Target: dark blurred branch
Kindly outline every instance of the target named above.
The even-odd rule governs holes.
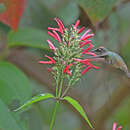
[[[106,28],[106,26],[108,22],[107,22],[110,15],[114,12],[115,12],[119,9],[121,9],[122,5],[126,4],[130,2],[130,0],[121,0],[118,4],[114,5],[110,12],[108,13],[104,19],[97,23],[96,27],[96,31],[97,30],[101,28],[104,29],[102,28]]]
[[[80,21],[81,19],[81,24],[85,26],[86,27],[88,27],[92,29],[95,34],[96,30],[96,29],[94,25],[89,17],[87,13],[82,6],[79,5],[80,14],[79,17]]]
[[[120,85],[113,93],[110,99],[108,99],[110,100],[106,102],[102,108],[97,111],[94,115],[94,118],[96,122],[95,121],[95,126],[96,130],[104,130],[104,128],[103,128],[106,121],[107,120],[110,118],[113,113],[120,105],[124,100],[125,99],[130,95],[130,81],[129,79],[125,79]]]
[[[92,29],[95,34],[97,32],[95,31],[101,28],[104,29],[107,27],[108,23],[108,19],[110,15],[114,12],[115,12],[122,7],[122,5],[126,4],[130,2],[130,0],[123,0],[118,3],[119,4],[114,5],[110,12],[106,15],[106,17],[97,23],[96,24],[95,26],[89,17],[87,13],[83,7],[79,5],[80,14],[79,17],[80,21],[81,19],[81,24]]]

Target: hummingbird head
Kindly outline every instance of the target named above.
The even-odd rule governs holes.
[[[100,47],[93,50],[93,52],[97,54],[98,55],[104,54],[104,53],[108,52],[108,49],[102,46],[100,46]]]

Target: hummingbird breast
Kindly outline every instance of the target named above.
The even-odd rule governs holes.
[[[106,64],[111,64],[113,67],[118,68],[124,71],[125,72],[129,71],[128,70],[126,65],[124,61],[120,56],[121,55],[117,55],[119,54],[113,52],[109,52],[107,57],[106,58]]]

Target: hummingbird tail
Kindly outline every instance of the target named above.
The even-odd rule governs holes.
[[[128,73],[130,72],[126,73],[128,78],[130,78],[130,73]]]

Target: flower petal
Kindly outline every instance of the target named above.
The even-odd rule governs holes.
[[[79,21],[78,19],[73,27],[75,30],[77,28],[80,23],[80,19]]]
[[[81,37],[80,39],[83,39],[85,36],[86,38],[86,36],[91,30],[92,29],[88,29]]]
[[[113,129],[111,130],[116,130],[116,127],[117,125],[114,121],[113,125]]]
[[[56,63],[54,59],[46,55],[44,56],[46,57],[51,60],[49,61],[39,61],[39,63],[46,64],[56,64]]]
[[[47,40],[48,43],[51,50],[55,52],[56,50],[56,49],[50,40]]]
[[[93,55],[91,56],[97,56],[95,53],[91,52],[87,52],[83,54]]]
[[[123,129],[122,128],[122,126],[120,126],[116,129],[119,130]]]
[[[61,34],[65,34],[64,33],[65,28],[61,20],[57,18],[54,18],[54,19],[57,23],[59,27],[59,30]]]
[[[87,40],[84,42],[79,43],[81,44],[80,47],[82,47],[91,42],[91,40]]]
[[[53,71],[52,68],[48,68],[48,71],[51,72]]]
[[[90,66],[96,69],[99,69],[99,67],[91,64]]]
[[[48,30],[59,31],[59,29],[57,28],[48,27]]]
[[[48,34],[52,37],[57,40],[57,37],[55,36],[56,35],[48,31]]]
[[[80,40],[84,40],[83,41],[90,38],[94,36],[94,34],[90,34],[85,37],[80,39]]]
[[[50,61],[39,61],[39,63],[46,64],[54,64]]]
[[[78,32],[79,35],[83,30],[84,32],[85,27],[83,26]]]
[[[72,66],[72,64],[68,64],[70,65],[66,65],[64,71],[64,73],[66,73],[71,76],[72,75],[70,71],[69,70],[70,66]]]
[[[89,66],[82,72],[81,73],[83,76],[88,70],[92,68],[93,67]]]
[[[52,63],[56,64],[55,60],[52,58],[46,55],[44,56],[51,60]]]
[[[57,32],[53,30],[54,35],[55,33],[56,38],[59,43],[61,42],[61,39]]]
[[[86,54],[89,50],[93,48],[93,45],[89,42],[88,41],[89,47],[83,51],[83,54]]]
[[[81,40],[84,40],[88,39],[94,36],[94,34],[90,34],[88,35]]]

